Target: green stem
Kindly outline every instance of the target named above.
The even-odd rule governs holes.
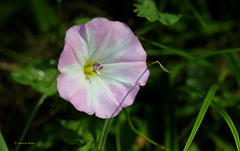
[[[110,127],[111,127],[112,122],[113,118],[108,118],[110,119],[106,119],[104,124],[100,138],[100,140],[98,146],[98,151],[104,151],[105,144],[106,142]]]
[[[163,146],[154,141],[147,137],[136,129],[133,124],[127,111],[126,110],[125,108],[124,111],[124,112],[128,120],[130,127],[133,131],[134,132],[138,135],[140,136],[150,143],[156,146],[161,148],[162,149],[166,150],[167,149]]]
[[[189,6],[189,8],[193,13],[203,27],[206,28],[207,26],[207,25],[202,17],[197,10],[189,0],[183,0],[187,6],[188,8]]]
[[[121,119],[119,119],[115,127],[115,134],[116,148],[117,151],[121,151],[121,129],[122,123],[121,125],[122,121],[119,120]]]
[[[43,103],[46,98],[47,98],[49,94],[49,89],[52,87],[53,83],[54,85],[56,80],[55,75],[54,77],[49,84],[48,90],[44,93],[38,101],[33,110],[28,120],[26,125],[25,126],[23,131],[19,140],[19,142],[23,142],[24,139],[31,123],[39,108]],[[16,148],[15,151],[18,151],[20,149],[21,145],[22,144],[18,143]]]
[[[42,96],[37,103],[34,109],[33,110],[33,111],[30,117],[27,122],[27,123],[19,140],[19,142],[22,142],[23,141],[26,134],[33,119],[39,108],[46,98],[47,98],[48,94],[49,93],[46,93],[42,95]],[[18,151],[20,148],[21,144],[18,143],[17,147],[15,151]]]

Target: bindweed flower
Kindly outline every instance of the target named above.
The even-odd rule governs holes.
[[[139,86],[144,86],[149,76],[149,71],[146,65],[146,53],[142,47],[137,37],[133,33],[129,27],[123,23],[115,21],[110,21],[104,18],[96,18],[85,24],[77,25],[72,27],[66,32],[65,45],[59,60],[58,69],[61,73],[57,79],[57,88],[61,97],[71,102],[76,109],[87,113],[91,115],[95,113],[99,118],[109,118],[117,115],[123,108],[132,104],[139,89]]]

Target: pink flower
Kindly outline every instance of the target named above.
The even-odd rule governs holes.
[[[57,79],[57,86],[60,96],[72,103],[77,110],[85,112],[91,115],[95,113],[99,118],[109,118],[117,115],[123,108],[132,104],[139,89],[139,86],[144,86],[149,76],[149,71],[146,65],[146,53],[142,47],[137,37],[133,33],[129,27],[123,23],[115,21],[110,21],[104,18],[96,18],[87,23],[74,26],[69,29],[66,34],[64,48],[59,60],[58,69],[61,73]]]

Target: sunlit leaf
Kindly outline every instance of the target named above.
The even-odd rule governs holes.
[[[11,75],[13,79],[17,82],[25,85],[29,85],[35,90],[40,93],[44,93],[48,91],[48,94],[51,95],[55,94],[57,92],[56,85],[57,84],[51,84],[54,86],[50,87],[50,82],[57,76],[58,72],[58,70],[57,69],[52,67],[51,64],[52,63],[47,64],[43,63],[44,64],[37,64],[39,65],[32,64],[28,66],[23,66],[13,71]]]
[[[155,2],[151,0],[146,0],[141,4],[135,4],[133,5],[137,8],[133,11],[138,13],[137,16],[141,17],[145,17],[147,19],[151,22],[152,22],[156,21],[159,17],[158,14],[158,10],[157,10]]]
[[[144,17],[151,22],[153,22],[158,21],[167,26],[169,26],[175,24],[177,22],[178,22],[182,15],[180,14],[177,15],[168,13],[163,13],[159,12],[156,6],[156,3],[152,0],[146,0],[139,4],[135,4],[133,5],[137,8],[133,11],[136,12],[138,17]]]

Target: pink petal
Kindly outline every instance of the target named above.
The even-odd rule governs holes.
[[[128,26],[123,23],[115,21],[110,21],[104,18],[96,18],[86,24],[86,31],[88,31],[91,41],[93,41],[92,45],[95,47],[95,50],[91,56],[90,56],[92,60],[95,60],[100,61],[104,64],[108,63],[123,62],[145,61],[146,61],[146,53],[142,47],[142,46],[138,39],[131,30]]]
[[[58,66],[58,70],[61,72],[63,72],[67,70],[74,70],[80,69],[80,65],[79,65],[77,60],[72,49],[69,44],[65,44],[63,51],[60,56]],[[69,68],[71,65],[72,67],[69,69]],[[74,67],[72,66],[73,64],[74,66]]]
[[[70,99],[70,101],[74,106],[77,110],[86,112],[87,114],[91,115],[95,113],[97,117],[104,118],[110,118],[112,113],[113,113],[115,108],[119,105],[117,101],[109,89],[105,84],[100,78],[96,76],[89,81],[87,80],[85,84],[75,93],[73,95]]]
[[[124,83],[119,83],[117,84],[110,84],[108,85],[111,91],[117,100],[118,102],[118,106],[116,107],[114,107],[114,111],[112,112],[111,110],[111,117],[113,117],[117,115],[122,109],[123,108],[132,105],[139,90],[140,89],[138,85],[132,85]]]
[[[114,115],[115,117],[122,109],[122,107],[124,107],[128,106],[132,104],[139,89],[137,85],[126,98],[124,102],[120,108],[118,108],[119,105],[122,100],[126,94],[134,85],[130,84],[122,83],[107,83],[100,78],[96,76],[96,77],[92,78],[91,81],[86,81],[82,87],[78,89],[75,93],[72,93],[72,96],[68,99],[74,106],[77,110],[85,112],[90,115],[95,114],[96,114],[97,117],[102,118],[110,118],[116,109],[118,109],[117,110]]]
[[[84,73],[82,73],[78,71],[74,71],[76,72],[72,72],[58,75],[57,80],[57,88],[60,95],[60,96],[66,100],[70,100],[73,95],[83,86],[85,82],[85,78],[83,74]]]
[[[81,29],[80,32],[81,35],[88,45],[88,49],[89,53],[88,58],[93,60],[98,61],[98,60],[95,56],[93,59],[93,57],[99,48],[104,46],[105,44],[104,39],[105,41],[107,40],[106,36],[109,32],[111,27],[111,22],[108,20],[104,18],[96,18],[92,20],[84,25],[84,28]],[[99,54],[102,55],[104,54]]]
[[[145,85],[150,73],[148,69],[143,75],[143,72],[147,69],[146,62],[124,62],[122,63],[116,63],[106,64],[102,65],[105,67],[100,71],[101,73],[101,78],[105,79],[104,80],[104,81],[108,81],[108,79],[115,80],[120,82],[129,83],[135,84],[136,81],[140,78],[140,79],[137,84],[141,86],[143,86]],[[141,75],[141,79],[140,77]]]
[[[89,98],[87,90],[88,91],[89,91],[86,86],[85,84],[81,89],[80,89],[71,97],[70,101],[77,110],[82,111],[90,115],[94,114],[94,112],[92,108],[91,107],[90,105],[89,107],[89,100],[88,100]]]
[[[83,66],[85,62],[88,58],[89,53],[88,49],[88,43],[85,41],[80,33],[84,34],[85,25],[76,25],[72,27],[66,32],[65,43],[65,45],[69,45],[66,49],[66,51],[64,47],[63,53],[65,50],[66,52],[64,53],[73,53],[73,54],[80,65]],[[68,59],[72,59],[70,58],[65,58]]]

